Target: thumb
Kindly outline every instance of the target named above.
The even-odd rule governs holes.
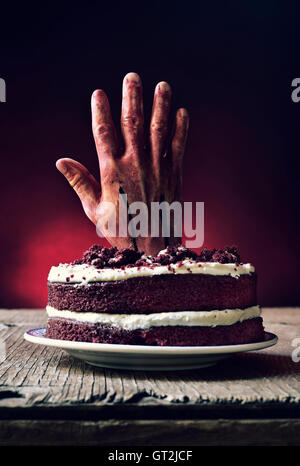
[[[56,168],[64,175],[80,199],[85,213],[90,220],[96,225],[96,208],[100,201],[101,189],[100,185],[89,171],[81,163],[69,158],[63,158],[56,161]]]

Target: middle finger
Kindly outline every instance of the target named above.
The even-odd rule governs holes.
[[[128,150],[133,150],[142,148],[143,138],[143,127],[144,121],[142,91],[142,85],[140,77],[135,73],[128,73],[123,80],[123,95],[122,102],[121,125],[127,151]]]

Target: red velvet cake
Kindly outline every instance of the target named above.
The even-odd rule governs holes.
[[[209,346],[247,343],[263,340],[264,330],[256,295],[256,275],[253,265],[242,263],[235,247],[209,250],[204,248],[199,255],[183,246],[168,247],[155,257],[146,255],[131,249],[106,248],[95,245],[83,254],[83,258],[70,264],[61,264],[51,268],[48,279],[48,303],[47,307],[48,319],[46,334],[48,338],[78,341],[104,343],[173,346]]]

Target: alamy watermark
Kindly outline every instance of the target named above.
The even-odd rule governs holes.
[[[291,343],[292,347],[296,347],[295,348],[291,353],[291,357],[292,361],[296,363],[300,362],[300,338],[298,337],[296,338],[294,338]]]
[[[300,100],[300,78],[294,78],[292,81],[291,85],[293,89],[291,93],[291,98],[294,103],[298,103]]]
[[[4,79],[2,78],[0,78],[0,102],[5,103],[6,101],[6,83]]]
[[[202,246],[204,242],[204,202],[182,202],[176,201],[169,203],[165,201],[159,202],[151,202],[149,207],[146,203],[139,201],[128,204],[127,194],[119,194],[118,210],[113,202],[101,202],[97,215],[99,219],[96,227],[98,235],[102,237],[127,237],[128,235],[133,238],[144,237],[162,237],[166,238],[170,237],[181,238],[184,232],[186,247],[191,248],[198,248]]]

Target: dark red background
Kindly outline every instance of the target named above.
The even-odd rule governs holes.
[[[300,9],[296,2],[269,2],[267,7],[258,2],[215,2],[210,6],[191,6],[194,2],[150,2],[147,7],[141,2],[113,2],[111,6],[102,1],[78,7],[60,3],[60,7],[42,5],[36,8],[7,6],[1,17],[1,58],[0,76],[7,81],[7,102],[0,105],[1,205],[1,226],[0,307],[43,307],[46,302],[46,279],[50,265],[72,260],[93,243],[102,241],[96,236],[95,228],[83,214],[79,200],[55,167],[56,158],[70,156],[86,164],[93,173],[98,176],[97,158],[91,133],[90,114],[90,95],[95,88],[103,88],[109,96],[115,121],[119,122],[122,78],[129,71],[137,71],[143,79],[146,112],[150,112],[154,87],[159,80],[167,80],[174,90],[173,107],[187,106],[191,117],[191,126],[184,167],[184,201],[205,201],[205,244],[210,247],[238,244],[243,260],[255,263],[259,276],[259,300],[262,305],[300,305],[298,269],[299,253],[299,171],[300,104],[291,101],[291,80],[300,76],[298,37]]]

